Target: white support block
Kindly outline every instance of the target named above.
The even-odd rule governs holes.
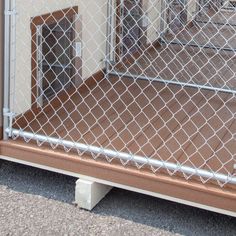
[[[93,181],[83,179],[79,179],[76,181],[75,196],[75,203],[78,204],[79,207],[88,210],[92,210],[106,195],[112,188],[111,186],[106,185],[98,183]]]

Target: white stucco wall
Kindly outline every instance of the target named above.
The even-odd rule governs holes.
[[[162,26],[164,28],[162,29],[163,31],[166,26],[165,21],[166,21],[165,14],[162,14],[162,9],[164,9],[165,4],[165,0],[147,0],[149,1],[144,1],[144,9],[146,13],[147,18],[149,23],[147,29],[147,39],[148,43],[152,43],[156,41],[159,37],[160,31]]]
[[[166,0],[144,0],[144,12],[146,12],[146,16],[148,17],[149,25],[147,29],[147,35],[148,43],[151,43],[155,41],[159,38],[159,32],[160,34],[162,29],[163,33],[167,28],[167,23],[166,25],[167,20],[168,4],[167,6]],[[186,0],[187,20],[188,22],[192,20],[193,20],[194,17],[197,10],[197,0]]]
[[[106,17],[106,0],[60,0],[16,0],[16,9],[17,13],[16,24],[16,74],[15,81],[12,80],[11,93],[15,93],[15,98],[13,95],[11,101],[11,106],[15,111],[16,113],[20,113],[30,109],[31,105],[31,40],[30,19],[33,17],[64,9],[69,7],[78,6],[79,12],[79,18],[82,24],[82,32],[78,32],[77,38],[82,36],[82,39],[77,39],[82,42],[82,76],[84,80],[104,67],[105,47]]]
[[[187,0],[187,20],[188,22],[192,21],[196,14],[197,8],[197,0]]]

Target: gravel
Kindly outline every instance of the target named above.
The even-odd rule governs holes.
[[[4,161],[0,169],[0,235],[40,235],[44,236],[63,235],[102,235],[116,236],[123,235],[153,235],[157,236],[176,235],[221,235],[236,235],[236,219],[231,217],[218,214],[182,205],[140,194],[114,188],[91,212],[80,209],[72,204],[74,197],[74,187],[76,179],[74,178]]]

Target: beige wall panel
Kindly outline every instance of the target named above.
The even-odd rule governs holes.
[[[197,0],[188,0],[187,3],[187,21],[189,22],[193,20],[196,14],[197,8]]]
[[[17,21],[16,26],[16,79],[11,84],[11,93],[16,95],[14,99],[12,95],[11,104],[11,108],[18,114],[30,109],[31,105],[31,40],[30,19],[33,17],[64,9],[69,7],[78,6],[79,12],[79,18],[82,22],[82,28],[80,33],[78,31],[77,40],[82,42],[82,76],[84,80],[104,67],[105,50],[106,18],[106,0],[85,0],[87,1],[79,0],[43,0],[39,1],[29,0],[16,0]]]
[[[147,40],[150,44],[156,41],[160,36],[161,24],[161,20],[163,25],[162,24],[163,29],[166,28],[166,24],[165,23],[166,19],[165,14],[162,14],[162,11],[164,8],[165,1],[159,0],[151,0],[147,1],[144,1],[144,8],[146,12],[146,16],[147,16],[149,24],[148,23],[147,34]]]

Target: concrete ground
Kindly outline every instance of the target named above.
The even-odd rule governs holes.
[[[178,204],[144,195],[118,189],[113,189],[100,203],[93,211],[89,212],[78,208],[73,205],[75,178],[3,161],[0,170],[0,235],[31,235],[53,236],[68,235],[100,235],[118,236],[121,235],[168,235],[208,235],[221,236],[236,235],[236,219],[234,218]]]

